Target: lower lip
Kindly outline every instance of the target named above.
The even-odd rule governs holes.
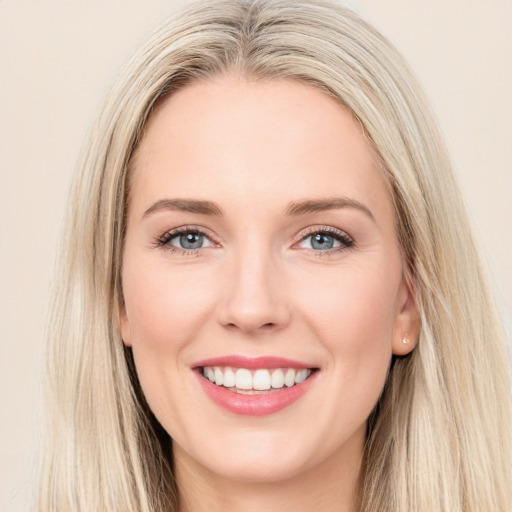
[[[289,388],[283,387],[279,391],[275,391],[264,394],[259,394],[251,395],[241,394],[231,391],[224,387],[215,385],[196,371],[198,377],[201,385],[206,393],[213,402],[232,413],[239,415],[252,416],[263,416],[275,413],[285,408],[295,402],[307,392],[316,378],[318,371],[313,372],[304,382],[295,385]]]

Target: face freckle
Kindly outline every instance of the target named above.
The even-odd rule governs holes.
[[[142,389],[154,414],[173,439],[176,464],[189,464],[220,476],[251,480],[277,480],[341,462],[359,464],[367,419],[382,390],[393,353],[405,354],[415,346],[401,343],[404,336],[414,341],[418,324],[415,304],[405,282],[395,230],[392,202],[374,154],[358,123],[340,103],[311,86],[288,80],[250,82],[240,78],[224,77],[190,84],[159,104],[149,119],[143,140],[135,157],[122,272],[125,306],[120,316],[123,341],[131,347]],[[230,381],[247,360],[257,361],[248,373],[264,387],[271,378],[277,388],[237,392],[227,389],[207,391],[216,386],[203,376],[206,360],[219,360],[217,377]],[[279,369],[284,375],[294,365],[308,373],[302,387],[281,385]],[[222,404],[237,400],[250,405]]]

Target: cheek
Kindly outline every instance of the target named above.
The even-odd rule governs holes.
[[[313,282],[304,279],[299,293],[303,299],[303,310],[305,315],[313,321],[318,320],[318,325],[326,335],[326,339],[337,341],[334,346],[339,346],[339,342],[346,342],[346,348],[352,345],[355,350],[359,350],[359,344],[387,341],[391,345],[393,326],[396,315],[396,304],[400,278],[400,273],[391,267],[377,265],[357,268],[346,267],[336,272],[330,272],[329,278],[321,279],[316,276]]]
[[[330,279],[315,280],[324,283],[321,287],[307,281],[303,281],[300,294],[303,298],[302,311],[309,328],[316,332],[319,340],[330,354],[330,369],[336,377],[342,395],[358,409],[370,411],[381,393],[387,374],[392,355],[392,340],[394,323],[396,316],[397,295],[400,279],[400,266],[390,267],[378,265],[356,268],[345,267],[336,274],[331,273]]]
[[[163,424],[171,424],[179,420],[176,415],[177,406],[182,408],[188,406],[178,401],[188,381],[184,373],[184,365],[180,363],[184,348],[195,338],[203,323],[203,318],[211,301],[207,293],[201,293],[204,289],[201,279],[190,279],[190,275],[185,272],[171,268],[164,263],[133,258],[125,260],[123,272],[123,289],[126,307],[128,339],[131,346],[140,383],[151,409]],[[165,412],[165,419],[160,413]]]
[[[176,352],[194,336],[196,329],[200,329],[202,312],[206,311],[210,300],[207,293],[208,285],[200,276],[196,276],[192,279],[188,273],[164,264],[139,264],[135,260],[131,266],[127,261],[123,275],[123,288],[132,344],[142,345],[149,350],[162,351],[167,350]]]

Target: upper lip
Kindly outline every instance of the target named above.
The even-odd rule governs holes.
[[[298,369],[304,369],[315,368],[315,366],[313,365],[290,359],[281,357],[267,356],[226,355],[226,356],[215,357],[198,361],[192,365],[193,368],[219,366],[227,366],[239,368],[254,369],[295,368]]]

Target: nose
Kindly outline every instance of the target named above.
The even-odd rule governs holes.
[[[267,257],[259,253],[241,255],[231,266],[232,268],[227,272],[223,286],[226,293],[218,306],[218,320],[225,328],[238,329],[245,333],[254,333],[282,329],[289,324],[291,316],[289,305],[286,299],[286,292],[283,285],[284,277],[278,266]]]

